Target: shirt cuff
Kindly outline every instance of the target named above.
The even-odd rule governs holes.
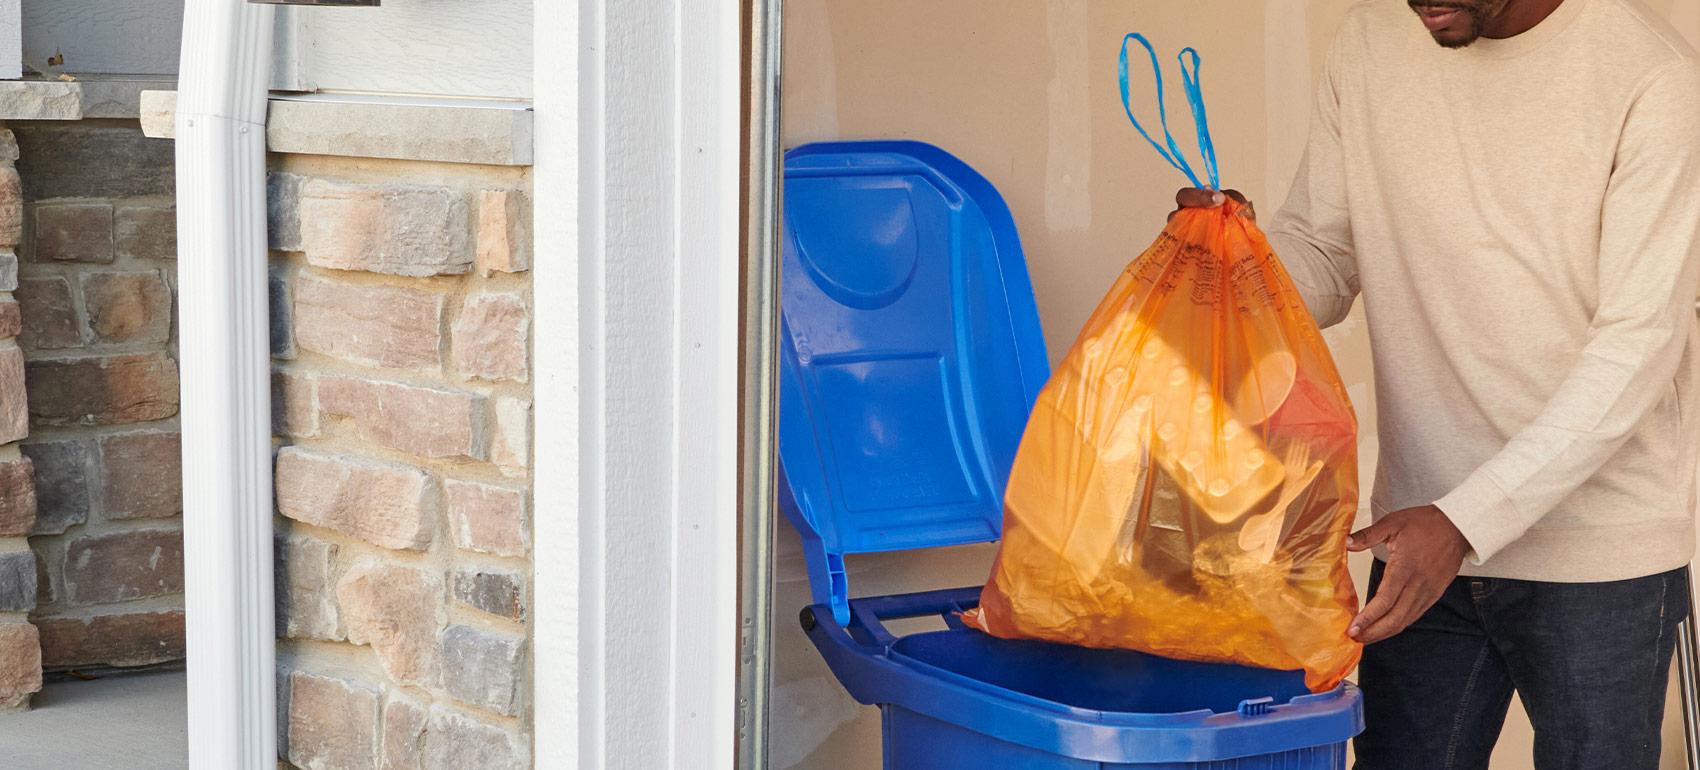
[[[1465,537],[1472,549],[1467,558],[1472,565],[1481,566],[1506,546],[1521,537],[1524,532],[1520,517],[1511,499],[1483,469],[1479,469],[1453,491],[1434,503],[1450,520]]]

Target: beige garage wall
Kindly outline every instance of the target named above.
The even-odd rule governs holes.
[[[964,158],[1004,193],[1019,227],[1053,361],[1061,355],[1116,273],[1154,238],[1184,177],[1161,161],[1125,121],[1117,92],[1114,63],[1123,33],[1138,30],[1152,39],[1167,67],[1180,47],[1194,45],[1205,56],[1203,76],[1224,184],[1244,191],[1271,213],[1285,195],[1307,135],[1311,85],[1336,25],[1354,0],[1175,0],[1134,3],[1121,0],[789,0],[785,5],[784,136],[787,147],[820,140],[908,138],[932,142]],[[796,535],[780,526],[771,756],[776,768],[806,770],[873,770],[880,766],[879,714],[847,697],[791,618],[810,600]],[[993,550],[969,546],[951,551],[852,558],[849,567],[852,594],[866,595],[978,584],[986,578]],[[1327,334],[1360,415],[1362,474],[1367,491],[1377,448],[1368,343],[1360,311]],[[1495,770],[1528,769],[1532,731],[1518,709],[1511,719],[1494,764]],[[1700,0],[1651,0],[1692,36],[1700,38]],[[1680,717],[1674,710],[1667,721],[1666,768],[1681,766]],[[1176,137],[1190,151],[1190,127],[1182,107],[1175,109]],[[1131,78],[1151,116],[1149,76]]]

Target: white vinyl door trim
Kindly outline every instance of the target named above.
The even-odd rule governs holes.
[[[739,4],[707,0],[587,0],[577,3],[536,2],[534,19],[535,384],[534,669],[535,768],[732,768],[736,712],[740,93]]]

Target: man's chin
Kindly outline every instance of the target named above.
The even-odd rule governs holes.
[[[1482,31],[1478,11],[1466,8],[1453,8],[1445,15],[1450,17],[1444,25],[1438,28],[1428,28],[1429,32],[1439,46],[1454,49],[1469,46],[1481,36]],[[1438,19],[1419,13],[1425,26]]]
[[[1479,36],[1470,32],[1456,32],[1449,30],[1444,30],[1431,33],[1436,43],[1445,48],[1456,49],[1467,47],[1476,41]]]

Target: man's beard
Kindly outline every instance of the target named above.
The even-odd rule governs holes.
[[[1469,30],[1463,38],[1456,40],[1436,41],[1444,47],[1451,49],[1457,49],[1469,46],[1482,37],[1483,33],[1483,20],[1477,11],[1473,9],[1467,9],[1462,12],[1468,17],[1469,25]]]

